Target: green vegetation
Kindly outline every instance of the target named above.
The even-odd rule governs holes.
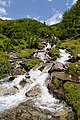
[[[79,10],[80,6],[80,0],[78,0],[76,4],[72,6],[72,8],[67,11],[64,12],[63,18],[61,22],[55,25],[52,25],[51,27],[54,34],[56,36],[61,40],[64,40],[68,38],[70,39],[74,39],[72,38],[76,39],[80,38],[80,32],[79,34],[80,30],[80,8]]]
[[[42,39],[49,39],[51,36],[51,32],[49,27],[42,23],[38,22],[38,21],[25,18],[24,19],[12,20],[1,20],[0,18],[0,49],[1,53],[0,54],[5,54],[5,52],[9,54],[11,53],[9,52],[14,52],[16,56],[20,59],[21,58],[29,58],[34,52],[34,50],[40,48],[39,43]],[[11,74],[11,71],[9,69],[11,65],[9,62],[9,55],[7,60],[5,56],[4,56],[0,58],[3,59],[4,62],[2,63],[1,59],[0,62],[0,66],[1,70],[0,74],[1,74],[0,76],[6,76]],[[31,65],[30,67],[32,68]],[[29,67],[28,68],[29,70]]]
[[[53,49],[49,50],[49,53],[51,57],[57,56],[60,57],[60,53],[58,49],[59,48],[51,48]]]
[[[22,50],[17,53],[17,56],[20,58],[27,58],[32,57],[30,56],[34,53],[35,49],[24,49],[26,50]]]
[[[37,48],[39,44],[39,43],[38,39],[41,38],[47,38],[51,37],[51,32],[49,27],[44,24],[39,22],[35,20],[27,19],[29,18],[26,18],[22,19],[14,20],[2,21],[4,20],[0,21],[0,32],[1,34],[6,36],[11,39],[11,44],[14,46],[12,47],[22,45],[23,48],[25,45],[25,48]]]
[[[78,40],[66,40],[61,42],[60,47],[61,48],[67,49],[67,50],[71,52],[74,57],[76,58],[79,53],[80,55],[80,39],[76,39]]]
[[[5,52],[0,52],[0,78],[3,77],[5,77],[11,75],[12,71],[13,71],[13,67],[10,63],[9,61],[9,57],[7,53]]]
[[[0,34],[0,51],[4,51],[5,53],[5,51],[9,52],[11,47],[10,44],[10,39],[8,38],[4,35]]]
[[[79,83],[67,82],[64,84],[65,98],[69,105],[71,105],[76,112],[79,119],[80,120],[80,84]]]
[[[80,62],[74,62],[76,63],[72,63],[68,66],[68,70],[71,75],[78,75],[76,76],[80,75]]]
[[[32,58],[32,59],[28,61],[25,65],[25,69],[28,70],[33,69],[31,68],[35,67],[36,64],[40,63],[41,60],[38,58]]]
[[[52,83],[57,87],[55,88],[59,88],[62,84],[62,81],[61,81],[56,78],[55,77],[52,81]]]

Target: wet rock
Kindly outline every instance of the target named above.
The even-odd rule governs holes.
[[[76,58],[78,60],[80,60],[80,54],[78,54]]]
[[[23,69],[25,68],[16,68],[14,71],[13,76],[19,75],[23,75],[27,72]]]
[[[51,59],[54,61],[56,61],[58,57],[56,56],[55,56]]]
[[[62,63],[60,63],[56,62],[51,68],[49,71],[50,73],[56,71],[63,71],[64,69],[64,67]]]
[[[66,61],[73,63],[77,60],[73,57],[72,57],[68,60]]]
[[[45,66],[41,66],[39,69],[41,72],[43,70]]]
[[[19,91],[18,90],[18,89],[14,87],[9,88],[5,86],[0,86],[0,92],[4,95],[8,95],[11,94],[9,95],[14,94]]]
[[[28,97],[31,97],[40,96],[41,91],[40,90],[39,86],[37,86],[39,85],[35,86],[36,87],[32,89],[28,92],[24,94]]]
[[[20,80],[19,86],[20,84],[23,88],[27,82],[24,78],[21,82]]]
[[[63,87],[61,87],[57,89],[57,88],[54,84],[50,83],[49,82],[48,87],[49,91],[52,93],[56,94],[57,98],[62,99],[64,98],[64,92]]]
[[[53,76],[61,80],[62,81],[66,82],[67,81],[80,82],[80,81],[79,81],[77,76],[72,76],[68,73],[64,72],[53,72],[52,71],[51,76]]]
[[[13,87],[17,90],[19,90],[19,88],[18,87],[14,85]]]
[[[30,75],[28,74],[24,77],[26,78],[30,78]]]
[[[59,112],[54,115],[56,116],[60,116],[60,119],[63,120],[68,120],[66,119],[68,115],[68,111],[67,108],[64,108],[64,110]]]
[[[11,76],[9,79],[9,81],[13,81],[16,77],[17,76]]]
[[[61,112],[55,114],[51,112],[50,111],[45,109],[46,110],[43,110],[37,107],[33,106],[34,103],[33,103],[31,99],[27,101],[25,101],[25,102],[20,104],[18,107],[5,111],[3,112],[5,113],[0,113],[0,119],[3,120],[74,120],[76,119],[68,119],[67,118],[69,115],[67,110],[65,110]],[[73,118],[74,118],[74,115],[72,117],[72,113],[70,117],[71,118],[73,117]]]

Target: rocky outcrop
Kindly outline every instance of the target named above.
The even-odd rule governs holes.
[[[76,82],[80,82],[78,77],[77,76],[73,76],[65,72],[52,72],[51,75],[53,77],[55,77],[59,79],[64,82],[69,81]]]
[[[56,71],[63,71],[64,69],[64,67],[62,63],[57,62],[56,61],[54,65],[53,63],[53,65],[49,71],[50,73]]]
[[[29,100],[25,102],[20,104],[18,107],[8,110],[3,113],[0,114],[0,119],[3,120],[75,120],[74,116],[74,112],[71,112],[71,111],[68,113],[67,109],[63,108],[65,109],[64,112],[62,111],[55,114],[45,109],[45,110],[39,108],[32,105],[34,104],[30,98]]]
[[[14,76],[20,75],[24,75],[26,72],[24,68],[20,67],[19,67],[15,69],[13,75]]]
[[[37,85],[36,84],[35,88],[32,89],[28,92],[24,94],[28,97],[33,97],[40,96],[41,91],[39,86]]]

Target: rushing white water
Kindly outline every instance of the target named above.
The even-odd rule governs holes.
[[[8,79],[4,79],[0,80],[3,82],[0,85],[0,112],[10,108],[16,106],[20,103],[24,102],[26,100],[30,98],[28,97],[27,96],[26,98],[25,93],[27,93],[31,90],[37,86],[35,85],[39,85],[40,93],[40,95],[38,95],[32,98],[33,102],[34,100],[35,105],[41,108],[50,110],[50,111],[54,112],[58,111],[63,110],[64,105],[62,104],[64,103],[60,103],[60,101],[54,97],[49,93],[45,83],[46,83],[47,78],[49,77],[49,73],[48,72],[52,65],[52,63],[45,63],[45,67],[44,68],[41,72],[39,69],[40,66],[37,67],[39,68],[31,69],[29,72],[30,78],[26,78],[26,75],[21,75],[16,78],[12,81],[8,81]],[[45,58],[46,59],[51,58],[46,54],[46,50],[51,47],[50,46],[48,43],[44,50],[44,52],[39,52],[35,53],[34,57],[37,53],[37,57],[41,58],[44,62],[46,62]],[[58,59],[56,59],[60,62],[61,62],[65,63],[65,59],[66,61],[69,55],[65,52],[62,50],[60,50],[61,54],[62,57]],[[22,87],[20,83],[23,79],[26,81],[25,85]]]
[[[51,46],[48,42],[47,45],[43,50],[46,51],[46,50],[51,48]]]
[[[65,64],[67,60],[69,60],[71,56],[69,53],[67,53],[65,49],[59,49],[60,53],[60,56],[62,57],[58,58],[57,57],[57,62],[59,62],[63,64]]]

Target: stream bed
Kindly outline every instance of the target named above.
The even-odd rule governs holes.
[[[67,106],[66,105],[63,101],[61,101],[53,96],[53,95],[49,93],[46,83],[47,83],[48,79],[50,79],[50,76],[48,72],[52,66],[53,63],[52,62],[46,63],[49,58],[50,60],[50,56],[47,53],[47,49],[52,47],[48,43],[42,51],[39,51],[34,54],[34,57],[38,57],[45,63],[35,68],[31,69],[28,73],[28,75],[24,74],[25,75],[18,75],[13,81],[9,81],[9,78],[5,78],[0,80],[0,112],[4,112],[3,111],[17,106],[21,103],[26,101],[27,100],[32,99],[33,103],[34,101],[34,106],[36,106],[42,109],[48,109],[50,111],[56,113],[54,112],[62,111],[65,109],[63,108]],[[68,60],[70,56],[70,54],[65,51],[67,50],[64,50],[60,49],[61,58],[58,58],[57,61],[63,64],[67,63],[66,62],[66,60]],[[25,83],[23,87],[20,83],[23,81],[25,81]],[[43,70],[40,70],[41,66],[42,67],[44,66]]]

